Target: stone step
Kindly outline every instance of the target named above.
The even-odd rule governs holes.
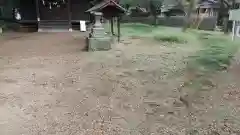
[[[69,26],[69,22],[67,21],[41,21],[38,26],[39,30],[37,31],[42,32],[64,32],[71,31],[70,27]]]
[[[39,27],[38,32],[70,32],[73,30],[69,29],[63,29],[49,28],[40,28]]]

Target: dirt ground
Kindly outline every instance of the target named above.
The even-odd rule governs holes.
[[[184,59],[188,56],[195,52],[195,50],[186,46],[176,47],[160,46],[156,43],[143,39],[123,39],[120,44],[115,44],[112,50],[105,52],[84,52],[85,41],[82,34],[75,33],[36,33],[32,34],[12,34],[0,37],[0,135],[156,135],[184,135],[189,122],[186,117],[187,112],[183,103],[179,101],[179,93],[176,89],[183,83],[183,76],[185,64]],[[238,125],[234,127],[233,120],[238,120],[239,108],[240,103],[238,103],[240,93],[238,88],[238,62],[236,61],[232,68],[226,73],[221,74],[215,82],[220,84],[216,95],[216,90],[212,90],[205,100],[197,100],[202,102],[196,103],[194,115],[197,117],[194,121],[197,128],[203,130],[204,135],[207,129],[211,128],[211,133],[222,129],[228,123],[228,127],[234,129],[227,131],[218,131],[224,134],[238,134]],[[218,123],[222,124],[224,120],[224,125],[217,125]],[[227,116],[236,116],[231,118]]]

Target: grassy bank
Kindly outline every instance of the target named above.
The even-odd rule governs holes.
[[[201,49],[197,51],[194,55],[189,57],[189,59],[187,67],[188,72],[192,74],[194,74],[194,78],[192,78],[191,82],[192,86],[199,88],[199,89],[204,88],[208,88],[214,86],[214,85],[211,81],[211,77],[217,73],[217,72],[227,70],[227,69],[230,65],[232,60],[233,60],[235,54],[238,50],[238,41],[231,41],[229,37],[225,35],[221,34],[211,33],[205,33],[197,32],[193,34],[195,34],[201,44]]]
[[[207,81],[214,74],[219,71],[226,70],[229,66],[234,56],[238,49],[238,45],[239,41],[233,41],[226,35],[216,32],[212,32],[200,31],[194,30],[183,33],[180,29],[176,28],[162,27],[156,27],[148,25],[142,24],[136,23],[138,24],[122,24],[122,30],[123,36],[146,37],[155,41],[159,42],[159,45],[174,45],[173,47],[178,47],[181,45],[187,45],[192,48],[196,48],[196,52],[185,61],[187,61],[187,65],[186,70],[195,76],[189,80],[191,80],[191,84],[196,85],[200,87],[204,86]]]
[[[233,59],[234,55],[238,49],[238,47],[237,42],[234,42],[229,39],[229,38],[223,35],[215,35],[202,33],[198,33],[197,35],[199,40],[200,41],[202,46],[202,50],[199,50],[196,54],[196,55],[192,57],[190,64],[190,67],[193,68],[197,69],[203,72],[210,73],[223,70],[227,68],[230,64],[232,59]]]
[[[128,23],[126,24],[122,24],[121,28],[122,32],[122,35],[126,37],[147,37],[156,41],[160,42],[164,43],[162,42],[173,44],[185,44],[193,42],[196,42],[195,36],[188,32],[184,33],[182,33],[180,28],[164,27],[157,26],[159,27],[138,23]]]

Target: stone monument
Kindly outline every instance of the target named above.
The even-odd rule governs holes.
[[[91,27],[91,31],[88,38],[88,51],[93,51],[110,50],[111,48],[111,37],[107,36],[107,34],[106,34],[103,26],[101,22],[102,13],[100,12],[92,12],[93,15],[94,13],[95,18],[95,22],[92,28]]]

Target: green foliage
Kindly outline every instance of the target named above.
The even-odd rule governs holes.
[[[120,0],[120,4],[124,5],[129,4],[130,6],[134,6],[141,5],[143,7],[147,6],[145,5],[148,4],[148,1],[144,0]]]
[[[132,5],[134,4],[134,0],[120,0],[120,3],[123,5],[127,4]]]

